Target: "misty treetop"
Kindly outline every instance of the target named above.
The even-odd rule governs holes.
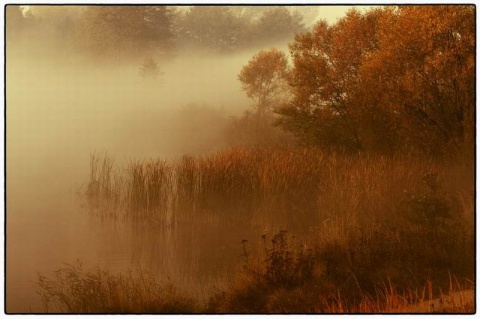
[[[277,43],[284,41],[288,41],[297,33],[305,31],[303,23],[303,17],[299,12],[282,7],[260,7],[228,6],[195,6],[190,8],[178,17],[176,32],[179,43],[187,44],[191,46],[203,48],[221,52],[227,52]]]
[[[20,37],[28,37],[32,42],[42,34],[50,41],[56,39],[60,41],[62,46],[70,45],[79,52],[109,59],[129,58],[139,56],[145,57],[154,54],[172,54],[177,49],[201,49],[214,52],[229,52],[282,42],[287,43],[295,34],[306,30],[303,23],[303,15],[293,8],[275,6],[257,7],[233,6],[197,6],[181,7],[156,5],[152,6],[139,5],[119,6],[102,5],[98,6],[19,6],[9,5],[7,12],[7,39],[11,41]],[[302,9],[305,14],[309,11]],[[306,14],[310,20],[311,15]]]
[[[168,8],[163,6],[89,6],[84,12],[84,18],[80,21],[77,34],[79,43],[85,44],[85,49],[89,51],[101,54],[118,54],[121,52],[134,55],[157,50],[168,51],[172,46],[173,35],[172,28],[172,18]]]

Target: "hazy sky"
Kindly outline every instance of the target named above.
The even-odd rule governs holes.
[[[354,7],[355,6],[318,6],[318,14],[316,18],[317,21],[321,19],[326,19],[329,23],[333,23],[338,19],[345,15],[348,10]]]

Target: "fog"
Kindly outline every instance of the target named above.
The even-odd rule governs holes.
[[[116,250],[109,243],[104,229],[94,230],[80,209],[76,192],[87,181],[90,153],[105,152],[114,157],[121,165],[132,159],[160,158],[173,159],[186,153],[205,154],[226,146],[221,133],[230,115],[242,113],[251,104],[241,91],[236,75],[241,67],[250,57],[249,53],[221,57],[181,55],[162,67],[163,76],[157,83],[146,83],[138,76],[138,65],[113,67],[91,64],[85,65],[70,58],[52,53],[51,58],[44,58],[8,56],[7,83],[7,207],[8,233],[7,258],[9,311],[28,311],[31,305],[35,311],[41,311],[33,288],[37,272],[48,272],[65,262],[74,262],[77,258],[90,265],[98,264],[103,259],[97,259],[104,249]],[[128,255],[123,247],[120,257]]]
[[[28,34],[7,43],[6,87],[7,245],[7,308],[9,312],[39,312],[43,310],[36,289],[37,273],[49,274],[64,263],[74,263],[80,259],[87,267],[104,266],[111,270],[124,271],[135,265],[148,265],[152,260],[137,247],[151,244],[145,236],[140,238],[121,223],[102,223],[90,218],[77,195],[88,180],[90,154],[103,151],[113,157],[119,169],[133,159],[159,158],[172,160],[185,154],[204,155],[229,146],[224,133],[231,116],[237,116],[249,109],[253,102],[242,92],[237,76],[241,69],[257,51],[273,46],[258,47],[226,54],[179,50],[170,58],[159,62],[161,76],[154,81],[147,81],[139,75],[141,58],[118,62],[89,59],[69,47],[63,47],[60,40],[41,34]],[[170,278],[181,286],[191,288],[204,280],[199,274],[211,272],[218,274],[227,266],[204,264],[213,256],[221,260],[229,260],[224,265],[235,265],[239,259],[237,250],[228,250],[224,247],[238,243],[244,234],[240,227],[232,225],[222,230],[222,236],[229,239],[205,255],[201,255],[199,246],[215,243],[213,238],[197,238],[190,229],[179,230],[177,234],[162,231],[154,246],[146,249],[151,254],[161,253],[165,257],[156,265],[165,278]],[[274,47],[287,51],[287,43],[280,43]],[[194,280],[188,277],[188,272],[197,276]]]

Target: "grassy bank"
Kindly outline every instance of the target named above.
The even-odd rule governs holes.
[[[475,311],[472,282],[459,282],[456,277],[445,277],[446,287],[435,286],[428,280],[422,285],[397,287],[390,280],[375,284],[374,292],[363,291],[357,284],[357,289],[348,292],[340,287],[331,287],[328,283],[328,276],[320,270],[321,266],[316,250],[308,250],[304,247],[296,248],[291,243],[292,238],[285,232],[281,232],[273,238],[271,247],[266,250],[267,257],[262,264],[246,264],[226,288],[217,291],[204,301],[193,297],[188,292],[177,290],[172,283],[160,283],[149,273],[140,271],[123,274],[113,274],[98,268],[84,269],[81,264],[67,265],[57,270],[53,278],[39,276],[39,291],[46,313],[421,313],[426,312],[471,313]]]

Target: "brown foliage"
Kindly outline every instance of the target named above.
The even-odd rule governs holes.
[[[371,149],[387,151],[402,148],[420,148],[437,154],[458,145],[471,145],[474,135],[474,65],[475,31],[474,6],[414,6],[386,7],[361,13],[353,10],[331,27],[324,21],[319,22],[311,32],[297,36],[290,46],[293,64],[289,85],[294,98],[278,112],[281,114],[280,125],[293,132],[305,142],[352,150]]]

